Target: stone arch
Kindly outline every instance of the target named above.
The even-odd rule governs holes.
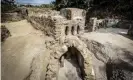
[[[71,37],[72,38],[69,37],[68,36],[65,42],[66,43],[65,47],[66,46],[64,50],[63,47],[62,48],[63,50],[61,50],[58,52],[59,56],[58,58],[59,62],[60,65],[58,65],[59,69],[58,67],[58,76],[61,74],[62,75],[60,71],[60,69],[63,69],[64,65],[63,67],[62,61],[63,63],[65,59],[66,62],[64,55],[65,57],[65,52],[67,55],[67,52],[71,50],[70,49],[68,50],[68,48],[71,48],[73,47],[77,49],[78,51],[78,52],[82,58],[81,59],[82,65],[84,65],[84,67],[81,67],[84,69],[83,74],[84,72],[84,76],[81,78],[84,78],[79,80],[87,80],[85,79],[89,80],[87,79],[92,80],[94,80],[94,75],[95,77],[93,70],[94,72],[92,64],[92,59],[91,54],[92,54],[88,49],[86,44],[85,44],[79,39],[75,36]],[[70,70],[70,72],[74,70],[75,69],[73,69],[69,67],[69,68],[73,70]],[[57,79],[60,80],[64,80],[64,78],[62,79]],[[69,80],[73,80],[75,79],[71,79]],[[83,57],[83,61],[82,59]],[[71,75],[73,75],[72,73]]]
[[[66,26],[65,31],[65,35],[68,35],[69,28],[70,27]]]
[[[71,30],[72,35],[74,35],[74,25],[73,27],[72,25]]]
[[[83,80],[85,78],[84,63],[84,58],[80,52],[76,47],[72,46],[73,47],[68,47],[68,51],[63,54],[60,58],[60,60],[59,58],[60,63],[59,75],[63,75],[61,74],[60,73],[62,73],[64,71],[63,68],[67,70],[68,71],[64,72],[64,74],[66,77],[64,78],[71,80]],[[73,72],[69,72],[72,71],[73,70]]]

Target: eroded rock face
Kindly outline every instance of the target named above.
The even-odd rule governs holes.
[[[2,22],[13,21],[18,21],[22,20],[21,16],[19,16],[17,12],[13,12],[15,13],[5,13],[1,14],[2,20]]]
[[[4,22],[15,21],[19,21],[27,18],[28,16],[28,9],[24,8],[17,8],[17,9],[7,13],[2,13],[1,18],[2,16],[2,20],[0,21]]]
[[[128,30],[128,35],[133,36],[133,25],[131,23],[130,26]]]
[[[82,36],[81,36],[80,40],[81,38],[86,44],[87,42],[87,48],[93,53],[92,57],[93,61],[91,62],[93,62],[93,66],[95,74],[95,76],[96,80],[119,80],[117,79],[124,80],[132,80],[133,78],[132,73],[133,75],[133,70],[132,72],[133,67],[132,60],[133,52],[131,48],[133,48],[133,47],[129,42],[133,43],[132,42],[132,40],[127,39],[119,35],[97,33],[91,33],[91,34],[87,36],[86,34]],[[98,40],[97,37],[102,37]],[[103,37],[105,38],[104,40],[101,38]],[[107,36],[110,38],[106,38]],[[126,46],[130,46],[130,48],[128,47]],[[122,42],[124,41],[125,43]],[[88,36],[88,40],[87,38]],[[114,39],[116,40],[113,40]]]
[[[6,25],[1,25],[1,40],[2,42],[7,38],[10,36],[11,36],[11,34],[9,30],[4,26]]]

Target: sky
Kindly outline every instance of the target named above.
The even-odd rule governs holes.
[[[16,0],[17,3],[24,4],[33,4],[37,5],[42,4],[48,4],[52,1],[56,1],[54,0]]]

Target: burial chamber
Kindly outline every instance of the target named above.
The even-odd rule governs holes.
[[[59,60],[60,64],[60,67],[58,75],[58,80],[84,80],[85,75],[84,66],[84,59],[80,52],[79,53],[78,49],[72,46],[73,47],[68,47],[68,51],[66,52],[61,56]]]

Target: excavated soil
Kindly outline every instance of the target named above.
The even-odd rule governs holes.
[[[105,33],[94,32],[90,33],[86,33],[83,35],[79,37],[87,44],[88,48],[93,54],[92,53],[93,59],[93,64],[95,75],[97,80],[132,80],[133,78],[133,46],[133,40],[124,36],[113,33]]]
[[[36,65],[44,64],[44,67],[47,61],[47,53],[46,55],[45,52],[45,41],[44,39],[46,38],[41,32],[34,29],[26,20],[21,20],[23,21],[8,23],[4,23],[4,24],[10,32],[12,36],[8,37],[5,41],[6,42],[2,43],[2,49],[1,47],[2,53],[1,55],[2,59],[2,79],[5,80],[23,80],[27,78],[30,73],[34,68],[35,67],[32,67],[33,64]],[[35,59],[35,57],[38,57],[38,61],[41,61],[41,63],[36,64],[32,63]],[[40,74],[41,70],[40,72],[31,72],[34,73]],[[41,68],[42,71],[45,71],[45,68]],[[44,59],[46,59],[46,60],[43,60],[42,60],[41,56]],[[35,79],[37,80],[36,77]]]

